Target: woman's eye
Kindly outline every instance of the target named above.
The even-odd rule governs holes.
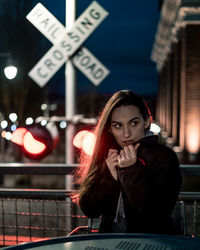
[[[122,126],[119,124],[114,124],[113,126],[116,128],[120,128]]]
[[[138,121],[132,121],[131,124],[131,126],[136,126],[138,123]]]

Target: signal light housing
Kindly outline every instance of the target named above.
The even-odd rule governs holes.
[[[53,149],[53,140],[50,133],[47,128],[43,126],[40,124],[34,124],[26,127],[27,129],[27,134],[26,132],[23,138],[23,152],[26,157],[33,159],[40,159],[51,153]]]
[[[12,133],[12,137],[11,141],[21,146],[23,154],[27,157],[31,159],[39,160],[51,153],[56,146],[59,140],[58,130],[57,129],[56,125],[51,123],[47,124],[47,126],[43,126],[38,123],[34,123],[36,124],[29,125],[24,128],[21,127],[17,129]]]

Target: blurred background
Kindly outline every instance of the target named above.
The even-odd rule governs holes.
[[[99,113],[111,95],[121,89],[129,89],[135,91],[146,100],[150,108],[155,126],[159,126],[154,132],[159,134],[161,142],[172,148],[177,154],[181,163],[199,163],[200,141],[200,123],[198,117],[200,113],[199,74],[198,68],[200,55],[198,43],[199,15],[200,0],[180,1],[182,0],[164,1],[155,0],[150,2],[146,0],[125,2],[120,0],[114,2],[99,0],[99,3],[109,14],[83,43],[104,66],[111,72],[99,85],[95,84],[78,69],[74,67],[73,91],[67,89],[71,84],[71,79],[65,67],[65,63],[43,87],[27,75],[53,45],[26,17],[37,4],[36,0],[25,1],[1,0],[0,17],[1,38],[0,43],[0,96],[1,162],[68,163],[76,163],[80,150],[73,146],[73,138],[79,130],[93,128]],[[21,127],[30,132],[29,139],[38,144],[46,138],[45,147],[49,148],[47,152],[37,157],[32,157],[19,139],[19,133],[13,133]],[[52,0],[42,0],[41,4],[63,25],[67,28],[66,13],[67,9],[71,13],[64,0],[56,3]],[[74,13],[77,18],[81,15],[92,1],[77,1]],[[15,66],[13,76],[8,75],[5,70],[6,66]],[[70,95],[73,96],[73,101],[69,103]],[[44,128],[39,128],[35,123],[40,124]],[[22,137],[24,138],[25,132],[20,132]],[[27,143],[30,149],[32,144]],[[73,129],[69,127],[73,124]]]
[[[131,89],[144,97],[149,102],[153,116],[155,113],[155,106],[158,89],[158,74],[154,62],[150,59],[154,39],[160,14],[161,2],[156,0],[151,2],[146,0],[138,1],[108,1],[100,0],[98,3],[110,14],[89,37],[84,44],[111,72],[97,87],[77,69],[76,74],[77,79],[76,84],[76,114],[81,114],[87,117],[96,117],[112,93],[121,89]],[[1,0],[0,17],[1,38],[0,43],[0,67],[1,71],[0,78],[0,102],[1,122],[5,120],[8,124],[5,129],[5,121],[2,130],[12,133],[15,126],[11,128],[14,123],[17,127],[24,126],[27,120],[30,124],[31,118],[34,120],[40,116],[65,116],[65,78],[65,66],[64,64],[42,89],[27,74],[52,46],[51,42],[26,19],[27,14],[34,8],[38,1],[34,0],[27,1],[23,0],[18,1],[14,0]],[[41,2],[65,27],[65,1],[42,0]],[[14,154],[10,147],[14,147],[11,142],[4,141],[3,162],[23,161],[27,161],[14,150]],[[15,78],[11,79],[7,79],[4,74],[3,70],[9,62],[17,67],[17,74]],[[56,150],[60,157],[56,157],[56,162],[64,162],[65,144],[64,137],[61,135],[61,139]],[[76,1],[76,18],[88,7],[91,1]],[[63,134],[66,127],[64,123],[62,124],[63,128],[57,123],[59,133]],[[9,119],[9,115],[13,113],[17,114],[17,120],[13,122]],[[55,161],[50,155],[48,159],[42,161]]]

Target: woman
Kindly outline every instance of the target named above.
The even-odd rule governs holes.
[[[136,94],[128,90],[121,90],[113,95],[107,103],[101,115],[95,131],[96,135],[96,143],[92,157],[83,161],[81,167],[79,198],[80,207],[88,218],[94,218],[101,217],[99,232],[108,233],[116,232],[139,233],[175,234],[174,226],[171,218],[171,214],[175,205],[181,186],[181,178],[178,160],[175,153],[169,148],[158,143],[158,138],[149,131],[151,121],[149,110],[141,98]]]

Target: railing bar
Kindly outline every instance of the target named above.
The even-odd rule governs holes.
[[[71,165],[59,164],[35,164],[37,165],[30,164],[32,165],[24,164],[21,163],[17,165],[15,164],[0,164],[0,172],[3,174],[11,174],[11,175],[15,174],[40,175],[38,174],[45,175],[64,175],[71,174],[75,168],[79,167],[79,165],[75,164]]]
[[[193,211],[193,234],[195,237],[196,233],[196,206],[197,202],[198,201],[194,200]]]
[[[182,203],[183,207],[182,205],[182,211],[181,211],[183,219],[184,227],[183,226],[184,235],[187,235],[187,227],[186,214],[186,210],[185,201],[182,201]]]
[[[57,220],[57,234],[56,232],[58,238],[59,234],[59,215],[58,217],[59,211],[58,207],[58,203],[56,200],[56,208],[57,218],[56,216]]]
[[[51,214],[47,214],[44,216],[48,217],[59,217],[63,218],[65,217],[80,218],[88,218],[84,215],[63,215]],[[45,215],[43,213],[37,213],[39,214],[31,213],[32,214],[28,213],[21,213],[17,212],[19,213],[6,212],[4,213],[0,213],[0,214],[11,215],[17,215],[15,214],[25,216],[33,215],[31,216],[36,216],[40,217],[43,216]]]
[[[15,214],[16,228],[16,242],[18,245],[18,222],[17,209],[17,200],[16,198],[14,205],[15,203]]]
[[[47,228],[39,227],[31,227],[32,230],[45,230],[45,229],[50,231],[54,231],[58,228],[54,227],[45,227]],[[22,229],[29,229],[29,227],[27,226],[17,226],[19,227],[13,226],[6,226],[3,228],[12,229],[17,229],[15,228]],[[64,228],[60,228],[59,231],[64,231],[68,230],[65,226]]]
[[[5,224],[4,215],[4,200],[2,200],[2,226],[3,240],[3,245],[5,245],[5,225],[4,222]]]
[[[43,231],[43,238],[45,238],[45,229],[46,231],[45,224],[45,212],[44,201],[42,204],[43,217],[42,215],[43,225],[44,230]]]
[[[31,207],[31,200],[28,200],[28,207],[29,211],[28,209],[29,213],[28,212],[29,216],[29,226],[30,230],[29,228],[30,235],[29,233],[30,243],[32,240],[32,232],[31,227],[32,229],[32,225],[31,214],[32,216],[31,210],[32,212]]]
[[[17,164],[11,163],[12,164],[3,163],[5,164],[0,164],[0,170],[2,174],[22,174],[33,175],[37,174],[46,175],[64,175],[71,174],[75,168],[79,167],[79,164],[73,164],[69,165],[65,164],[25,164],[21,163]],[[182,175],[200,175],[200,165],[194,165],[180,164],[180,168]]]
[[[195,200],[200,200],[200,192],[180,192],[179,197],[180,200],[192,200],[197,199]]]
[[[26,200],[31,198],[35,201],[39,202],[43,202],[44,198],[46,201],[51,198],[57,198],[62,196],[63,199],[66,199],[67,195],[66,194],[71,192],[73,191],[60,190],[62,191],[56,191],[56,194],[54,191],[46,190],[38,190],[38,189],[33,191],[33,189],[29,190],[17,189],[0,189],[0,195],[2,198],[6,198],[7,197],[11,200],[17,197],[22,200]],[[184,191],[180,192],[179,197],[180,200],[187,199],[194,200],[194,197],[196,200],[200,200],[200,192],[182,192]],[[35,196],[39,196],[43,198],[43,200],[37,199],[35,199]],[[63,200],[55,199],[59,201],[58,202],[64,203],[67,201]],[[24,199],[26,198],[21,199],[20,195],[27,196],[28,198]],[[55,202],[55,200],[49,200],[49,202]],[[45,193],[45,197],[44,197],[44,193]],[[10,197],[11,195],[12,197],[12,198]]]

